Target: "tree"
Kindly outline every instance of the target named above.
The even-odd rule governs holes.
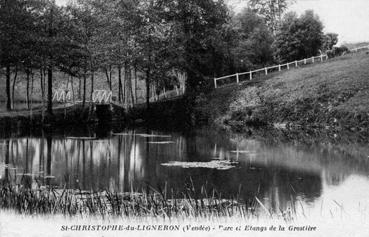
[[[175,35],[178,45],[177,49],[178,53],[178,63],[184,71],[186,71],[188,76],[186,88],[188,93],[195,91],[200,88],[203,83],[205,78],[210,77],[214,77],[217,70],[216,60],[218,59],[217,51],[218,41],[223,38],[221,35],[223,27],[229,19],[229,13],[226,4],[221,0],[217,1],[209,0],[191,0],[187,1],[182,1],[174,2],[169,7],[168,14],[172,14],[172,19],[175,24]]]
[[[233,28],[236,33],[237,41],[236,46],[232,49],[236,64],[238,70],[250,70],[251,68],[263,66],[273,62],[273,52],[272,50],[273,38],[267,27],[265,22],[263,18],[255,14],[251,9],[245,8],[242,12],[236,15],[233,19]]]
[[[22,0],[1,0],[0,3],[0,65],[6,69],[6,88],[7,102],[6,106],[7,110],[11,110],[12,104],[10,84],[11,82],[11,69],[15,68],[16,71],[18,67],[26,57],[30,56],[28,47],[32,37],[33,22],[32,16],[28,10],[29,5],[28,1]]]
[[[277,33],[276,38],[274,43],[275,53],[276,58],[280,61],[291,61],[314,56],[318,54],[322,46],[323,42],[323,25],[318,16],[314,14],[312,10],[307,11],[299,17],[294,13],[290,13],[285,16],[279,29]]]
[[[332,50],[334,46],[338,43],[338,34],[334,33],[327,33],[326,35],[325,33],[323,40],[323,44],[322,49],[323,51]]]
[[[94,74],[97,69],[98,45],[98,35],[97,29],[99,28],[99,24],[98,19],[94,12],[94,7],[90,1],[83,0],[79,0],[77,5],[70,6],[68,10],[70,17],[69,21],[72,22],[75,32],[70,35],[72,40],[78,43],[80,61],[76,63],[79,65],[80,69],[79,75],[82,75],[83,79],[83,90],[82,107],[85,107],[86,102],[87,84],[87,78],[89,75],[91,80],[90,97],[91,101],[94,89]]]
[[[37,39],[35,42],[37,54],[42,63],[40,67],[45,69],[47,76],[47,111],[48,117],[52,117],[53,113],[53,71],[58,68],[62,56],[66,54],[65,51],[68,51],[67,37],[65,37],[67,20],[62,8],[58,7],[53,0],[39,0],[38,3],[40,4],[35,13],[37,16]]]
[[[274,34],[275,34],[282,19],[282,17],[285,12],[290,4],[292,4],[293,0],[250,0],[249,3],[249,7],[255,11],[258,14],[264,17],[268,26],[270,31]]]
[[[166,5],[160,1],[151,0],[149,1],[142,1],[138,9],[140,18],[139,26],[139,30],[134,40],[137,45],[138,53],[139,57],[137,59],[139,69],[145,72],[146,98],[146,105],[149,110],[151,90],[151,85],[158,85],[161,79],[165,78],[166,74],[174,65],[172,59],[174,59],[173,50],[174,52],[172,37],[172,33],[174,30],[174,26],[173,22],[168,21],[163,13],[165,12]]]

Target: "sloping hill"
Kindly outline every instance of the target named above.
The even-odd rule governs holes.
[[[291,70],[274,75],[257,83],[239,86],[233,86],[217,90],[206,96],[206,100],[198,105],[203,107],[203,112],[208,114],[220,126],[243,126],[248,122],[286,123],[304,125],[323,127],[329,126],[338,128],[348,128],[352,130],[360,130],[369,128],[369,54],[364,52],[359,54],[348,55],[333,59],[325,63]]]

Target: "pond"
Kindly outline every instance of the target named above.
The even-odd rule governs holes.
[[[236,199],[246,203],[260,202],[260,212],[266,210],[277,213],[292,209],[301,215],[314,217],[325,212],[330,213],[334,211],[341,213],[345,210],[354,210],[360,212],[360,208],[369,207],[369,146],[360,143],[302,142],[291,140],[266,139],[215,131],[211,129],[206,128],[184,133],[152,131],[145,129],[127,130],[111,132],[108,136],[96,138],[94,134],[80,134],[76,136],[59,134],[2,139],[0,143],[0,180],[10,180],[15,184],[20,184],[34,188],[50,185],[54,187],[90,191],[133,192],[145,192],[149,189],[156,190],[166,189],[179,198],[188,189],[196,196],[207,192],[210,197],[214,192],[227,199]]]

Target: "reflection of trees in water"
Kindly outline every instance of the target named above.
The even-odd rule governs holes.
[[[338,184],[343,182],[350,174],[369,175],[369,159],[367,159],[367,154],[369,154],[369,147],[367,146],[356,143],[350,144],[335,144],[328,141],[324,142],[311,143],[307,144],[296,141],[292,142],[292,141],[269,144],[255,140],[250,140],[250,138],[234,135],[232,138],[235,146],[237,146],[241,149],[249,149],[255,144],[249,145],[256,142],[259,143],[258,148],[252,150],[258,155],[254,158],[254,162],[259,163],[266,163],[284,167],[289,169],[300,170],[310,172],[315,172],[320,174],[324,171],[327,175],[325,181],[329,184]],[[249,160],[246,156],[245,159]]]
[[[27,138],[6,140],[5,142],[8,146],[4,149],[5,153],[5,161],[0,163],[10,164],[10,168],[6,167],[4,176],[10,177],[13,182],[19,184],[30,178],[35,184],[44,185],[50,184],[70,188],[92,189],[96,190],[101,189],[108,189],[116,190],[120,181],[118,177],[125,177],[117,174],[120,172],[128,174],[128,170],[124,170],[124,163],[129,164],[129,154],[133,149],[132,136],[120,140],[123,151],[118,155],[114,142],[117,140],[97,141],[73,140],[69,139],[54,139],[50,136],[45,138]],[[131,174],[131,179],[139,177],[139,175]],[[133,158],[132,162],[137,162]],[[118,160],[122,165],[118,165]],[[114,158],[113,153],[116,153]],[[135,163],[134,167],[138,166]]]
[[[367,174],[368,161],[356,161],[350,158],[352,154],[362,156],[356,152],[343,151],[333,147],[322,145],[305,147],[299,144],[267,144],[247,138],[237,137],[229,137],[220,133],[201,131],[201,135],[195,134],[183,135],[173,134],[171,138],[158,138],[137,136],[135,131],[130,131],[124,136],[118,136],[103,140],[87,140],[61,139],[56,137],[11,139],[4,141],[3,152],[0,162],[8,164],[17,170],[6,168],[0,172],[2,177],[9,177],[15,182],[31,186],[52,184],[60,187],[75,188],[90,190],[130,191],[132,186],[134,191],[140,191],[148,184],[155,188],[163,187],[166,182],[168,189],[178,190],[178,195],[182,197],[180,191],[186,191],[185,184],[193,184],[198,192],[204,184],[209,192],[214,189],[223,194],[223,197],[241,197],[244,201],[254,200],[255,195],[271,210],[286,209],[290,202],[295,202],[300,197],[308,201],[312,201],[321,195],[323,182],[330,184],[339,184],[349,175],[355,173],[362,173]],[[171,161],[208,161],[212,159],[232,159],[240,162],[240,167],[226,171],[220,171],[212,169],[187,169],[163,167],[159,164]],[[175,143],[163,145],[148,143],[154,141],[168,141],[169,139]],[[233,153],[238,150],[250,153]],[[55,176],[55,179],[46,179],[47,176]],[[21,176],[32,172],[32,176]],[[321,178],[324,171],[324,180]]]

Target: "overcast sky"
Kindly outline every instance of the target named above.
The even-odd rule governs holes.
[[[313,9],[320,17],[325,26],[324,32],[334,32],[339,34],[340,42],[354,42],[369,41],[369,0],[296,0],[296,3],[291,6],[290,10],[298,13],[302,13],[306,10]],[[247,0],[230,0],[235,7],[236,12],[237,11],[247,4]],[[66,2],[69,0],[55,0],[61,4]]]

